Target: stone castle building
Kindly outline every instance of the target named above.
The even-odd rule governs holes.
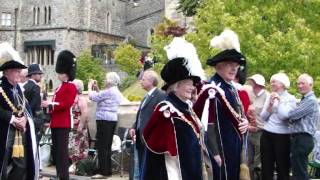
[[[44,77],[47,86],[51,89],[57,86],[58,82],[54,69],[57,56],[62,50],[67,49],[71,51],[77,56],[84,50],[89,49],[95,57],[101,57],[106,59],[106,67],[114,68],[110,55],[105,55],[105,52],[101,51],[101,47],[106,47],[113,50],[120,42],[131,40],[135,43],[139,49],[148,50],[150,37],[153,32],[153,28],[166,17],[179,21],[181,25],[189,24],[189,20],[176,11],[178,0],[0,0],[0,42],[7,41],[17,49],[27,65],[34,63],[40,63],[45,73]]]

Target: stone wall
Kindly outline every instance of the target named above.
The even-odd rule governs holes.
[[[159,23],[163,21],[165,5],[163,0],[139,0],[138,2],[138,6],[135,6],[131,3],[128,4],[127,9],[126,26],[128,33],[128,35],[132,36],[138,45],[148,46],[148,37],[150,29],[152,29]]]

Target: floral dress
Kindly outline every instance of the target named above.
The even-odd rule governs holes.
[[[80,122],[81,112],[80,106],[79,103],[78,98],[76,98],[75,102],[72,108],[73,119],[74,125],[71,131],[69,138],[69,158],[73,161],[71,162],[76,163],[83,159],[87,158],[88,151],[89,147],[88,136],[86,125],[83,127],[85,127],[82,132],[83,133],[78,133],[77,130],[78,127]]]

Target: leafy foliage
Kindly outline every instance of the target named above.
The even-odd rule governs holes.
[[[320,48],[318,41],[320,37],[319,28],[319,21],[320,1],[313,0],[307,1],[296,0],[288,1],[267,1],[263,0],[251,1],[236,1],[204,0],[196,15],[195,20],[197,31],[188,35],[187,38],[193,42],[197,48],[200,58],[204,64],[207,58],[217,53],[216,50],[208,48],[209,42],[212,37],[219,34],[224,28],[228,27],[235,31],[239,36],[241,45],[241,50],[246,56],[248,60],[249,74],[260,73],[269,79],[272,74],[282,71],[288,74],[293,84],[298,75],[304,72],[308,73],[317,79],[319,66]],[[317,92],[320,92],[319,82],[317,80],[315,86]]]
[[[155,62],[154,69],[159,72],[161,72],[160,71],[165,63],[167,62],[167,56],[165,50],[163,49],[164,47],[165,46],[170,43],[173,38],[173,36],[169,33],[168,35],[168,30],[172,27],[177,27],[177,23],[174,21],[165,18],[163,22],[163,23],[158,24],[155,28],[155,32],[153,36],[152,35],[152,40],[150,56],[151,56],[155,59],[156,63]]]
[[[97,80],[99,87],[103,87],[104,85],[105,74],[106,72],[102,65],[102,61],[98,59],[94,59],[89,50],[84,50],[77,58],[77,70],[76,75],[78,79],[82,80],[84,84],[84,88],[87,89],[87,86],[89,79],[93,79]]]
[[[128,44],[122,43],[116,48],[114,53],[115,55],[115,61],[118,66],[122,71],[126,72],[129,76],[133,76],[141,69],[142,65],[140,62],[141,53],[138,49],[134,48],[131,44]]]
[[[201,0],[179,0],[179,5],[177,9],[178,10],[179,10],[186,16],[194,16],[196,14],[198,6],[199,6]]]

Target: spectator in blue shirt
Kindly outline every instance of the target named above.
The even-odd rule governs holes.
[[[313,78],[307,74],[303,74],[299,76],[297,83],[299,93],[303,96],[298,106],[289,113],[289,118],[290,128],[292,132],[291,138],[292,170],[293,176],[293,180],[309,180],[307,169],[308,160],[308,156],[312,150],[314,146],[313,137],[316,131],[316,122],[318,118],[319,114],[319,108],[316,96],[312,90],[313,86]]]
[[[120,81],[120,77],[114,72],[110,72],[106,74],[105,89],[100,91],[98,89],[96,81],[92,80],[89,81],[88,86],[89,95],[89,99],[97,103],[96,116],[97,128],[97,132],[96,137],[97,141],[96,145],[98,152],[99,171],[98,172],[99,174],[94,175],[91,179],[98,179],[105,178],[112,175],[111,168],[111,148],[113,137],[114,131],[118,120],[117,111],[120,104],[123,99],[122,95],[118,88]],[[96,91],[93,90],[96,89]]]

